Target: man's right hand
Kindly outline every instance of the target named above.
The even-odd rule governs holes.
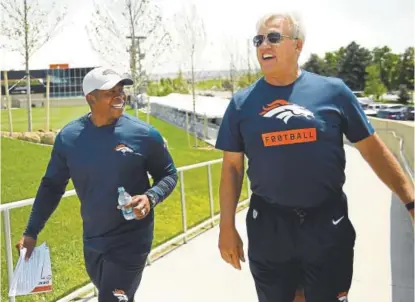
[[[241,270],[240,261],[245,262],[243,246],[243,243],[240,236],[235,227],[221,227],[219,237],[219,247],[222,258],[228,263],[232,265],[235,269]]]
[[[18,242],[16,245],[16,249],[17,248],[19,253],[20,253],[20,249],[25,248],[27,249],[25,257],[25,260],[29,260],[34,249],[36,245],[37,241],[37,240],[29,236],[23,236]]]

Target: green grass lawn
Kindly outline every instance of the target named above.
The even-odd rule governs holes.
[[[223,86],[223,80],[219,79],[209,79],[207,80],[201,81],[196,83],[196,88],[200,90],[211,90],[214,88],[218,90],[223,89],[222,84]]]
[[[85,113],[89,111],[89,106],[78,106],[76,107],[50,107],[50,128],[55,129],[59,129],[69,122],[75,118],[80,116]],[[26,109],[12,109],[12,113],[13,131],[18,132],[27,131],[28,127],[28,122],[27,113]],[[45,130],[46,124],[46,116],[44,108],[32,108],[32,120],[33,132],[41,129]],[[1,131],[9,131],[9,127],[8,116],[7,110],[1,110]]]
[[[54,301],[84,284],[89,282],[84,266],[82,251],[82,235],[80,214],[80,204],[77,197],[70,197],[62,200],[58,208],[48,222],[38,239],[38,244],[45,241],[50,246],[51,250],[53,277],[53,292],[49,293],[16,298],[17,301]],[[2,166],[1,173],[1,190],[3,203],[34,197],[41,178],[45,170],[51,151],[50,147],[31,144],[21,141],[5,138],[1,138],[1,145]],[[219,158],[222,154],[216,150],[188,148],[186,132],[164,122],[152,117],[150,122],[159,130],[168,141],[169,148],[177,167]],[[209,198],[207,184],[207,168],[198,169],[184,172],[187,215],[188,228],[206,219],[209,215]],[[156,208],[156,224],[154,247],[182,232],[180,196],[180,183],[171,196]],[[86,112],[88,107],[76,107],[72,108],[52,108],[51,117],[52,129],[60,128],[69,121]],[[12,209],[11,214],[12,238],[13,245],[17,242],[26,224],[31,207]],[[218,192],[221,164],[216,164],[212,169],[213,190],[215,203],[215,212],[219,211],[218,198]],[[2,280],[1,291],[1,300],[7,300],[7,274],[4,249],[2,249],[1,260],[1,276]],[[14,128],[24,132],[27,122],[25,110],[13,110]],[[34,130],[42,128],[44,109],[34,108],[33,112]],[[7,112],[2,111],[2,126],[7,124]],[[245,183],[241,201],[247,196]],[[13,249],[15,265],[17,257],[17,251]],[[199,146],[205,146],[205,142],[199,142]],[[4,235],[2,231],[2,243],[4,247]],[[73,188],[71,182],[67,189]],[[139,116],[145,120],[144,116]]]

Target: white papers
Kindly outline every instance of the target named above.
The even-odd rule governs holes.
[[[44,243],[35,248],[29,260],[25,261],[26,248],[20,250],[20,256],[14,272],[12,282],[9,291],[9,296],[15,296],[32,294],[37,293],[48,292],[52,290],[52,276],[50,256],[49,248]]]

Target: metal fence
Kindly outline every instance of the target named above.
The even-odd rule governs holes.
[[[181,234],[162,244],[152,250],[148,258],[148,264],[151,264],[157,256],[161,254],[169,247],[180,242],[186,243],[191,235],[198,232],[209,225],[214,226],[216,221],[219,217],[219,214],[215,215],[214,208],[214,204],[212,178],[212,173],[211,169],[212,165],[222,163],[222,159],[213,160],[178,168],[179,179],[182,221],[182,230]],[[206,167],[207,171],[207,182],[209,195],[210,215],[205,221],[189,229],[187,223],[187,217],[184,172],[190,170]],[[3,214],[7,270],[9,287],[12,281],[14,264],[13,263],[12,246],[11,231],[10,210],[31,205],[34,203],[34,198],[28,199],[0,205],[0,210]],[[75,291],[69,295],[59,300],[60,301],[70,301],[94,289],[93,283],[90,283],[85,286]],[[248,198],[239,202],[238,207],[242,206],[248,203],[251,194],[249,181],[247,181],[247,186]],[[63,198],[76,195],[75,189],[64,192]],[[15,301],[15,297],[9,297],[9,301]]]
[[[217,164],[222,163],[222,159],[213,160],[178,168],[181,204],[182,224],[182,230],[181,234],[162,244],[151,251],[148,260],[148,264],[154,261],[154,257],[160,254],[169,247],[180,242],[186,243],[191,235],[210,225],[214,226],[216,221],[220,216],[214,214],[214,206],[212,178],[211,166]],[[203,222],[188,230],[187,219],[184,172],[190,170],[202,167],[206,167],[207,171],[207,182],[209,195],[210,217]],[[13,274],[13,266],[12,247],[11,234],[10,211],[11,209],[32,205],[35,198],[28,199],[0,205],[0,210],[3,214],[5,238],[6,258],[9,287],[11,282]],[[406,172],[414,180],[414,172],[409,165],[403,151],[404,139],[389,129],[377,129],[377,131],[384,131],[390,133],[399,140],[399,157]],[[69,301],[95,289],[93,285],[94,284],[90,283],[85,286],[75,291],[69,295],[59,300],[59,302]],[[238,206],[242,206],[248,203],[251,194],[249,181],[247,181],[248,198],[240,202]],[[63,198],[76,195],[75,189],[64,192]],[[8,301],[15,301],[15,297],[10,297]]]
[[[383,129],[379,128],[375,130],[386,133],[387,133],[393,136],[395,139],[399,140],[399,154],[396,154],[400,163],[404,170],[411,179],[414,180],[415,178],[415,174],[409,163],[409,161],[405,155],[404,148],[404,138],[401,136],[396,134],[396,132],[389,129]]]

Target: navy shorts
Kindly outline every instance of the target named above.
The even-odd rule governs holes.
[[[98,301],[103,302],[117,302],[121,301],[128,302],[134,301],[134,296],[140,284],[144,268],[146,264],[148,253],[135,253],[130,250],[121,248],[111,250],[105,253],[99,253],[91,249],[84,248],[84,254],[86,270],[92,282],[98,290]]]
[[[317,208],[305,210],[280,207],[269,204],[261,198],[253,194],[251,200],[246,219],[248,238],[248,255],[250,268],[255,284],[259,302],[293,302],[296,289],[303,289],[307,302],[332,302],[347,301],[347,294],[350,288],[353,272],[354,246],[356,233],[348,217],[347,202],[344,195],[329,201]]]

